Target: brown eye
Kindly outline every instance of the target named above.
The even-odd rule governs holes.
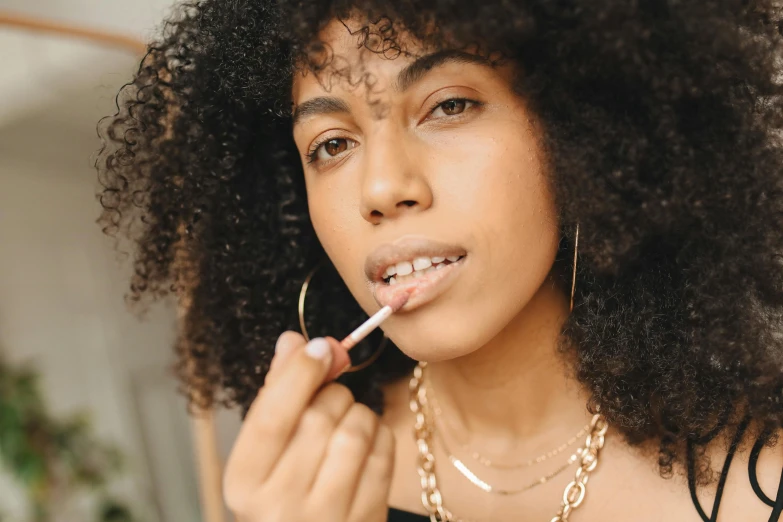
[[[461,116],[471,111],[471,109],[481,106],[483,104],[477,101],[464,98],[451,98],[439,103],[432,108],[429,116],[432,118],[437,119],[451,118],[457,116]]]
[[[315,163],[328,162],[337,157],[342,155],[342,153],[355,147],[358,144],[352,139],[335,137],[321,142],[316,145],[307,154],[308,163]]]
[[[330,156],[335,156],[348,149],[347,140],[339,138],[329,140],[323,144],[325,152]]]
[[[456,115],[463,112],[466,106],[466,100],[462,99],[451,99],[453,100],[448,100],[440,105],[444,113],[449,116]]]

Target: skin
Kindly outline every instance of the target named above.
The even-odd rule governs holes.
[[[469,253],[458,282],[434,301],[412,311],[394,314],[381,328],[409,357],[430,362],[430,376],[451,434],[495,460],[522,461],[561,445],[590,420],[585,397],[556,354],[556,338],[569,309],[568,297],[550,281],[559,236],[559,226],[534,117],[509,86],[515,72],[510,64],[496,67],[470,63],[447,63],[432,69],[404,92],[396,90],[395,77],[413,58],[384,59],[360,49],[341,23],[333,22],[320,35],[344,61],[376,79],[371,93],[344,80],[325,85],[315,74],[297,75],[291,93],[295,106],[322,95],[340,98],[349,111],[308,116],[296,122],[293,138],[302,156],[311,218],[322,245],[359,304],[370,314],[379,308],[368,288],[363,269],[365,258],[377,245],[411,233],[463,246]],[[382,419],[354,401],[345,387],[329,382],[345,363],[347,355],[333,338],[325,361],[308,357],[300,334],[285,331],[278,341],[278,350],[269,375],[247,417],[227,466],[224,487],[228,504],[240,522],[312,521],[384,522],[388,505],[423,514],[406,379],[388,386],[386,412]],[[659,521],[662,507],[672,520],[699,522],[683,479],[663,480],[656,471],[654,448],[631,449],[610,429],[597,472],[590,479],[587,498],[574,517],[581,521]],[[483,493],[457,473],[436,444],[438,480],[448,508],[463,518],[499,521],[550,521],[575,467],[531,492],[504,497]],[[755,497],[747,480],[747,448],[743,448],[733,464],[717,521],[766,520],[770,510]],[[529,483],[559,466],[570,453],[514,475],[481,473],[488,482],[511,488]],[[765,451],[758,467],[761,486],[770,493],[776,489],[783,458]],[[725,454],[719,440],[711,451],[717,469]],[[714,488],[705,488],[701,503],[710,507]],[[323,139],[331,142],[318,148],[315,163],[307,155]],[[478,472],[486,469],[467,459],[466,463]],[[448,102],[462,97],[479,103]]]

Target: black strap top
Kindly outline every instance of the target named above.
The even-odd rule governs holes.
[[[390,508],[388,517],[387,522],[431,522],[429,517],[400,510],[394,508]]]
[[[739,444],[749,425],[750,419],[745,419],[738,428],[732,442],[721,472],[714,502],[709,516],[697,498],[695,480],[693,471],[695,466],[691,444],[688,445],[687,459],[689,491],[696,510],[703,522],[716,522],[723,493],[730,466]],[[774,499],[762,490],[759,484],[757,474],[757,467],[758,459],[768,434],[764,433],[753,446],[750,456],[748,470],[750,483],[759,500],[771,508],[771,513],[766,522],[780,522],[783,509],[783,469]],[[393,508],[389,508],[388,522],[429,522],[429,517]]]

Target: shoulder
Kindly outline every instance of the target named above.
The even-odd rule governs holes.
[[[783,432],[778,433],[765,443],[768,437],[760,438],[758,434],[748,431],[733,452],[729,444],[717,444],[709,450],[710,461],[716,480],[707,487],[699,488],[696,496],[703,511],[702,519],[706,521],[725,522],[783,522],[781,514],[783,510],[783,445],[777,443]],[[713,518],[717,507],[717,518]]]

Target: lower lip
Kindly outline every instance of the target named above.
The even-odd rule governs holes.
[[[449,288],[456,278],[468,256],[463,256],[459,261],[451,263],[442,268],[406,282],[398,283],[391,285],[381,282],[373,283],[373,294],[376,301],[382,306],[392,302],[399,293],[411,293],[407,303],[398,311],[410,311],[430,302],[439,296]]]

